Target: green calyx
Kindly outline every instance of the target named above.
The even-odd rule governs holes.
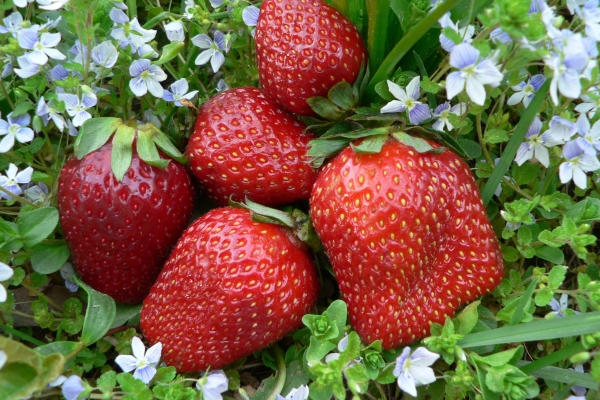
[[[170,160],[160,158],[159,149],[169,157],[185,165],[187,161],[181,152],[174,146],[166,135],[152,123],[138,125],[137,120],[130,120],[126,122],[119,118],[105,117],[107,118],[95,118],[85,121],[75,143],[75,156],[80,159],[104,146],[112,138],[112,146],[111,165],[113,173],[118,181],[122,181],[131,164],[133,156],[133,146],[135,142],[137,155],[148,164],[161,169],[166,168]]]

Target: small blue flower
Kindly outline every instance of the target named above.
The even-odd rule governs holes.
[[[69,72],[62,65],[58,64],[50,70],[49,74],[50,78],[54,81],[60,81],[65,79],[69,76]]]
[[[51,119],[54,122],[57,128],[62,132],[66,124],[65,118],[61,116],[59,111],[55,108],[53,102],[46,103],[46,102],[43,96],[40,99],[36,108],[36,115],[40,116],[44,125],[46,127]]]
[[[445,102],[437,106],[433,113],[433,117],[438,120],[432,125],[432,128],[439,131],[444,131],[446,127],[449,131],[455,128],[454,127],[448,118],[450,113],[460,116],[464,115],[467,110],[466,103],[461,103],[457,104],[451,107],[449,102]]]
[[[45,204],[48,199],[48,187],[44,183],[40,183],[37,185],[26,185],[26,187],[23,191],[24,196],[31,201],[36,204]]]
[[[554,116],[551,120],[549,124],[549,129],[543,133],[542,139],[548,148],[549,147],[557,145],[561,145],[571,140],[572,136],[577,132],[577,128],[576,124],[570,121],[558,116]]]
[[[80,377],[76,375],[72,375],[63,383],[62,388],[62,393],[66,400],[77,400],[79,397],[86,389]]]
[[[547,317],[551,315],[560,318],[564,317],[568,308],[568,300],[569,296],[565,293],[563,293],[560,298],[560,301],[558,301],[553,297],[549,305],[553,311],[547,314]],[[574,313],[579,314],[579,312],[572,310]]]
[[[389,80],[387,81],[389,90],[397,100],[393,100],[386,105],[381,109],[381,113],[394,113],[407,111],[410,123],[414,125],[417,125],[430,118],[431,114],[429,106],[419,101],[420,95],[420,77],[416,76],[410,81],[405,90],[395,83]]]
[[[58,45],[61,39],[60,33],[42,33],[40,37],[38,37],[38,32],[32,28],[19,31],[18,36],[18,41],[21,48],[29,50],[33,50],[27,55],[31,62],[40,65],[45,65],[50,58],[61,60],[67,59],[59,50],[52,48]]]
[[[222,393],[228,390],[228,379],[226,375],[223,370],[217,370],[211,372],[196,382],[196,388],[201,391],[204,399],[211,400],[222,400]]]
[[[576,186],[582,189],[586,189],[587,185],[587,178],[586,173],[600,169],[600,163],[595,155],[586,154],[577,141],[569,141],[563,148],[563,157],[567,160],[560,165],[559,170],[559,175],[560,181],[564,184],[572,180]]]
[[[276,395],[276,400],[304,400],[308,399],[309,395],[309,387],[305,385],[302,385],[297,388],[295,388],[291,389],[287,396],[284,397],[279,394]]]
[[[586,46],[582,38],[581,34],[572,34],[564,38],[557,39],[553,42],[558,52],[555,52],[545,60],[546,67],[554,71],[550,87],[550,91],[551,97],[555,105],[558,105],[558,92],[568,98],[578,98],[581,93],[581,84],[580,79],[582,74],[586,69],[588,65],[589,59]]]
[[[242,13],[242,18],[245,24],[250,27],[253,27],[257,26],[260,13],[260,9],[252,5],[245,8]],[[251,34],[254,38],[255,33],[255,29],[251,30]]]
[[[163,100],[170,102],[174,102],[175,105],[179,107],[183,106],[179,100],[186,98],[185,99],[189,100],[195,96],[198,92],[197,90],[188,93],[189,87],[187,80],[183,78],[173,83],[170,87],[172,92],[165,90],[163,96]]]
[[[41,71],[41,65],[32,62],[27,55],[22,55],[17,58],[17,62],[20,68],[14,68],[14,72],[20,77],[24,79],[28,78],[37,74]]]
[[[503,79],[503,75],[495,64],[489,59],[481,59],[479,50],[467,43],[463,43],[455,46],[450,54],[450,65],[461,70],[450,73],[446,80],[446,84],[447,96],[449,100],[456,96],[466,88],[467,95],[476,105],[484,105],[486,98],[486,93],[484,85],[490,85],[492,87],[497,87]]]
[[[18,171],[18,167],[14,164],[11,163],[6,171],[6,176],[1,174],[0,175],[0,186],[1,186],[16,196],[18,196],[23,193],[22,189],[20,185],[24,185],[30,183],[33,172],[33,168],[29,167],[19,172]],[[0,197],[9,200],[13,197],[1,191]]]
[[[73,280],[72,277],[77,275],[75,269],[71,263],[67,262],[61,267],[60,272],[61,276],[65,281],[65,286],[69,291],[74,293],[78,291],[79,287]]]
[[[94,92],[89,90],[83,92],[81,98],[73,94],[64,93],[60,93],[57,95],[59,99],[65,103],[65,109],[69,116],[73,117],[73,125],[77,127],[81,126],[84,122],[93,117],[87,110],[88,108],[93,107],[97,104],[97,97]]]
[[[543,137],[540,133],[542,125],[541,120],[536,116],[526,134],[525,140],[519,147],[514,161],[520,166],[526,161],[531,159],[533,157],[542,164],[546,169],[549,165],[549,153],[544,142]]]
[[[16,38],[18,33],[22,28],[23,22],[23,18],[20,12],[13,12],[7,17],[3,19],[5,26],[0,26],[0,33],[2,34],[11,33],[12,36]]]
[[[29,142],[33,140],[34,134],[33,130],[27,126],[31,123],[31,118],[29,114],[24,114],[13,117],[11,112],[7,117],[7,121],[0,119],[0,136],[5,136],[0,143],[0,153],[5,153],[12,149],[16,140],[21,143]]]
[[[140,57],[148,57],[149,56],[153,58],[158,57],[158,54],[150,45],[146,44],[155,38],[157,31],[155,30],[145,30],[139,23],[137,17],[130,21],[126,15],[120,10],[116,8],[113,8],[110,15],[113,21],[124,21],[122,22],[116,22],[118,26],[113,28],[110,35],[119,42],[119,46],[124,49],[130,47],[132,51],[137,53]]]
[[[133,376],[146,384],[150,382],[156,373],[156,366],[160,360],[161,356],[162,346],[160,342],[145,351],[145,347],[141,340],[135,335],[132,340],[132,349],[133,355],[120,355],[114,360],[124,372],[129,372],[135,369]]]
[[[512,43],[512,39],[509,34],[504,31],[500,28],[495,28],[490,34],[490,38],[493,42],[502,44],[507,45],[511,43]]]
[[[4,263],[0,262],[0,282],[6,281],[12,277],[14,273],[14,271],[11,267]],[[6,302],[7,298],[7,293],[6,289],[4,285],[0,284],[0,303]],[[6,354],[0,351],[0,358],[0,370],[6,362]]]
[[[221,78],[217,84],[216,89],[217,92],[221,92],[229,89],[229,88],[226,82],[222,79]]]
[[[104,41],[92,49],[91,56],[92,61],[96,63],[96,67],[107,69],[112,68],[116,63],[118,59],[119,54],[117,48],[109,41]]]
[[[229,50],[225,35],[219,31],[215,31],[214,36],[214,42],[210,37],[205,34],[200,34],[192,38],[191,40],[193,44],[202,49],[207,49],[199,54],[195,61],[195,65],[204,65],[210,61],[213,70],[216,74],[224,62],[225,58],[222,52],[226,52]]]
[[[515,86],[512,86],[512,89],[516,92],[508,99],[507,104],[510,105],[515,105],[523,101],[524,106],[528,107],[535,94],[543,84],[546,80],[544,76],[540,74],[536,74],[527,82],[522,82]]]
[[[125,12],[121,9],[119,8],[113,7],[110,12],[109,15],[110,19],[114,22],[118,24],[124,24],[129,23],[129,18]]]
[[[180,21],[174,21],[164,26],[168,40],[172,42],[175,41],[183,42],[185,39],[185,35],[182,22]]]
[[[450,12],[447,12],[439,21],[442,28],[450,28],[456,32],[463,40],[463,43],[471,43],[475,28],[471,25],[468,25],[462,28],[458,28],[458,23],[454,23],[451,19]],[[440,42],[443,49],[448,52],[452,51],[456,44],[452,40],[448,38],[442,33],[439,37]]]
[[[585,153],[595,156],[600,149],[600,121],[597,121],[592,127],[585,114],[581,114],[577,121],[577,131],[580,136],[576,140]]]
[[[576,12],[579,17],[585,24],[585,31],[587,36],[594,39],[596,41],[600,41],[600,7],[599,9],[600,0],[588,0],[581,8],[577,7]]]
[[[209,0],[210,3],[213,8],[217,8],[223,5],[224,1],[225,0]]]
[[[157,98],[162,98],[164,91],[159,82],[161,82],[167,79],[166,73],[159,67],[155,65],[152,65],[150,61],[146,59],[141,59],[139,60],[135,60],[130,67],[129,71],[133,79],[131,80],[129,85],[134,94],[139,97],[144,96],[148,91]]]
[[[575,111],[582,113],[586,113],[591,120],[600,108],[600,93],[597,88],[594,90],[582,95],[581,98],[584,101],[575,107]]]
[[[411,355],[411,349],[407,346],[397,359],[393,373],[394,376],[398,377],[397,382],[401,390],[416,398],[417,394],[416,386],[432,383],[436,380],[434,372],[429,366],[433,364],[440,356],[427,350],[423,347],[418,347]]]

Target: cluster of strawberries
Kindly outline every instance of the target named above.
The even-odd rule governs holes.
[[[172,161],[162,170],[142,162],[134,151],[132,164],[121,183],[111,173],[111,143],[79,160],[73,158],[64,166],[59,183],[59,206],[62,226],[78,271],[86,283],[124,303],[144,302],[141,314],[141,328],[149,343],[162,342],[164,360],[182,372],[216,369],[269,345],[300,326],[302,316],[314,309],[320,287],[311,251],[287,228],[253,220],[250,210],[227,206],[230,199],[242,202],[245,198],[267,206],[279,206],[309,199],[312,221],[330,260],[349,311],[351,324],[367,343],[379,339],[387,349],[426,337],[431,322],[441,322],[460,306],[492,290],[503,275],[500,249],[468,166],[451,151],[422,153],[390,137],[378,154],[358,154],[349,146],[318,172],[311,167],[307,153],[311,140],[317,138],[292,114],[311,115],[308,98],[325,95],[339,81],[354,82],[367,58],[361,37],[349,20],[321,0],[264,0],[255,35],[260,78],[263,89],[247,87],[228,90],[201,106],[186,152],[192,172],[206,195],[221,207],[207,212],[184,231],[193,209],[194,189],[185,166]]]

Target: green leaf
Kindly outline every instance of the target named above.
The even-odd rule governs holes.
[[[58,271],[66,262],[70,256],[70,252],[66,244],[67,243],[39,243],[33,250],[31,258],[32,268],[37,272],[43,274],[49,274]]]
[[[548,305],[551,301],[553,297],[554,292],[548,287],[546,286],[541,289],[536,293],[535,298],[535,302],[536,306],[543,307]]]
[[[136,129],[126,125],[120,125],[117,129],[112,142],[113,145],[111,157],[111,163],[112,171],[117,181],[121,182],[130,166],[132,161],[132,147],[136,134]]]
[[[113,388],[115,387],[117,382],[116,377],[117,375],[115,371],[107,371],[100,376],[96,382],[98,389],[104,393],[111,393]],[[158,375],[158,370],[157,373]]]
[[[385,100],[388,101],[395,99],[389,90],[387,80],[385,80],[380,82],[376,85],[374,89],[377,94]]]
[[[297,388],[302,385],[308,384],[310,378],[308,373],[304,370],[300,361],[295,360],[290,363],[287,368],[286,378],[281,394],[283,396],[287,396],[292,389]]]
[[[507,364],[512,364],[521,359],[524,353],[524,349],[522,345],[519,345],[518,347],[504,351],[484,357],[478,355],[473,353],[470,356],[476,361],[494,367],[498,367]]]
[[[62,341],[58,341],[36,347],[34,350],[43,355],[49,355],[54,353],[58,353],[66,356],[74,352],[78,347],[82,346],[82,342]]]
[[[471,140],[459,138],[457,141],[466,154],[469,159],[476,159],[481,156],[482,152],[481,146],[476,142]]]
[[[424,139],[412,136],[404,132],[395,132],[391,135],[395,138],[406,145],[411,147],[415,150],[420,153],[428,153],[441,154],[445,149],[444,147],[440,147],[434,148]]]
[[[481,346],[532,341],[537,341],[583,335],[600,331],[600,311],[546,320],[537,320],[529,323],[503,327],[483,332],[472,333],[467,335],[457,343],[460,347],[467,348]]]
[[[384,134],[385,135],[377,135],[368,137],[364,139],[361,143],[356,145],[352,144],[351,145],[354,152],[360,154],[375,154],[380,153],[384,144],[386,143],[388,135]]]
[[[521,298],[509,323],[509,325],[516,325],[522,321],[523,314],[525,310],[529,308],[530,302],[531,301],[533,292],[537,286],[539,279],[540,278],[534,277],[525,292]]]
[[[139,156],[142,160],[148,164],[156,167],[161,169],[165,169],[168,166],[169,160],[163,159],[161,158],[154,142],[152,132],[148,132],[138,131],[138,134],[136,144],[136,149]]]
[[[477,311],[480,301],[475,301],[467,306],[454,318],[459,324],[455,324],[456,334],[465,335],[469,333],[475,326],[479,318],[478,311]]]
[[[115,302],[110,296],[101,293],[93,289],[84,283],[77,277],[70,278],[88,293],[88,302],[83,329],[80,340],[88,346],[103,338],[112,325],[116,314],[116,306]]]
[[[143,400],[148,399],[152,399],[152,394],[150,390],[141,380],[134,378],[132,374],[128,373],[121,373],[117,375],[117,380],[121,387],[122,391],[136,395],[135,399]]]
[[[324,160],[335,155],[345,148],[351,140],[344,138],[334,138],[330,139],[318,139],[312,140],[309,144],[310,147],[307,154],[311,159],[311,165],[315,168],[319,168],[323,164]]]
[[[333,121],[337,121],[341,119],[344,115],[344,111],[342,110],[328,99],[320,96],[316,96],[308,99],[307,98],[307,102],[315,113],[320,116],[328,120]]]
[[[328,97],[331,102],[343,110],[347,111],[353,108],[356,102],[354,98],[352,86],[345,81],[341,81],[336,84],[329,90]]]
[[[25,248],[31,248],[38,244],[48,237],[54,230],[59,220],[58,210],[53,207],[43,207],[22,214],[17,221],[17,223]]]
[[[116,314],[113,322],[109,329],[111,329],[119,327],[123,325],[128,321],[138,315],[139,315],[142,305],[143,304],[116,304]]]
[[[558,248],[547,246],[543,246],[535,249],[535,254],[537,257],[555,264],[562,264],[565,260],[563,251]]]
[[[501,157],[492,174],[486,183],[482,191],[482,197],[484,205],[487,205],[492,198],[498,186],[508,170],[516,155],[518,149],[525,137],[526,133],[540,109],[548,94],[550,83],[550,79],[545,82],[535,95],[530,104],[523,113]]]
[[[563,265],[556,265],[551,270],[548,275],[548,285],[553,289],[557,289],[563,284],[567,271],[567,267]]]
[[[552,366],[547,366],[545,367],[534,371],[528,372],[528,373],[534,376],[547,380],[569,384],[570,386],[577,385],[593,390],[599,390],[599,383],[590,374],[578,372],[573,370],[560,368]],[[523,369],[528,366],[529,362],[525,361],[520,361],[516,364]]]
[[[8,399],[28,398],[35,390],[35,388],[32,384],[38,375],[36,369],[29,365],[22,362],[9,362],[0,371],[0,392]]]
[[[596,221],[600,220],[600,199],[590,197],[586,197],[584,200],[579,202],[570,208],[567,212],[565,216],[570,218],[574,220],[579,224],[585,223],[590,224]]]
[[[484,136],[484,140],[488,143],[494,144],[501,143],[508,141],[509,139],[508,133],[505,130],[501,129],[494,128],[486,131]]]
[[[158,368],[156,374],[154,378],[155,382],[166,383],[173,381],[174,380],[177,373],[175,367],[170,366],[168,367],[164,367]]]
[[[253,219],[255,215],[257,215],[266,217],[271,220],[275,220],[273,222],[278,224],[293,228],[295,227],[295,223],[288,212],[283,211],[261,205],[250,200],[246,198],[245,203],[245,208],[249,210],[253,213]]]
[[[104,117],[100,118],[92,118],[85,121],[81,128],[75,144],[75,155],[78,159],[82,159],[86,155],[98,149],[108,142],[109,139],[118,127],[124,123],[120,118]]]
[[[158,148],[164,152],[168,156],[173,159],[182,164],[186,164],[187,160],[183,154],[175,147],[165,134],[156,128],[153,137],[153,139]]]
[[[182,51],[185,46],[183,42],[174,41],[164,46],[160,58],[156,61],[152,63],[156,65],[161,65],[166,63],[170,61],[178,55]]]

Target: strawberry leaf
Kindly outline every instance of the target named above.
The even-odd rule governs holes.
[[[328,99],[318,96],[314,96],[316,97],[309,98],[307,102],[316,114],[327,120],[333,121],[337,121],[341,119],[344,115],[344,111],[337,106]]]
[[[328,97],[331,102],[340,108],[345,111],[352,109],[356,105],[356,100],[354,97],[353,90],[352,86],[345,81],[341,81],[332,87],[328,93]]]
[[[175,147],[164,133],[155,127],[154,131],[153,140],[158,147],[168,156],[173,159],[182,164],[187,164],[187,158]]]
[[[318,139],[314,140],[309,143],[310,148],[306,154],[311,157],[310,165],[314,168],[320,168],[326,159],[331,157],[338,153],[346,147],[350,141],[350,140],[343,138],[334,138],[332,139]]]
[[[82,159],[86,155],[98,149],[108,142],[110,138],[115,131],[124,122],[119,118],[114,118],[107,117],[103,118],[92,118],[85,121],[82,126],[75,143],[75,155],[78,159]]]
[[[117,129],[112,141],[113,147],[111,157],[111,165],[113,173],[116,179],[121,182],[130,166],[132,161],[132,145],[135,137],[136,129],[126,125],[120,125]]]
[[[153,136],[152,132],[138,130],[137,140],[136,145],[136,149],[139,156],[142,160],[148,164],[156,167],[161,169],[165,169],[168,165],[169,161],[161,158],[152,137]]]
[[[432,147],[427,141],[421,138],[414,137],[404,132],[395,132],[391,135],[399,141],[411,147],[420,153],[428,153],[441,154],[445,149],[444,147],[440,147],[436,148]]]
[[[380,152],[383,146],[387,140],[388,134],[384,134],[380,135],[372,136],[368,137],[359,144],[355,145],[351,144],[353,151],[360,154],[376,154]]]

